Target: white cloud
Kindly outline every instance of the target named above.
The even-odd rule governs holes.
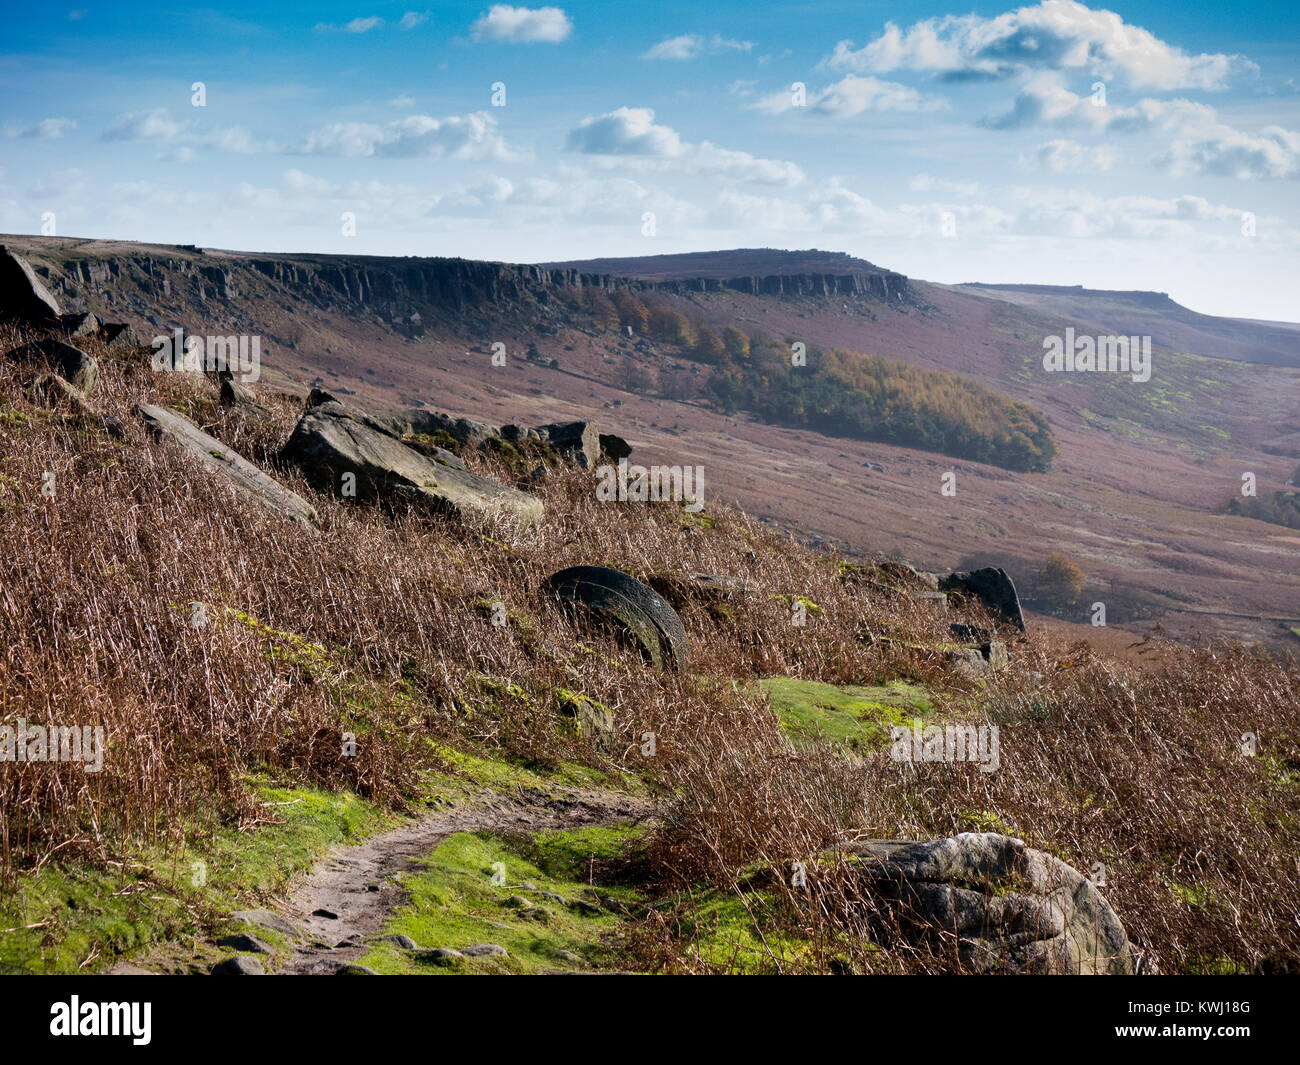
[[[682,155],[685,148],[678,134],[669,127],[654,124],[654,110],[647,108],[630,108],[625,106],[597,117],[588,117],[569,133],[567,147],[590,154],[646,155],[663,158]]]
[[[384,18],[377,16],[355,18],[340,26],[332,23],[322,22],[315,24],[314,29],[319,32],[325,32],[340,31],[353,34],[363,34],[384,25]]]
[[[796,106],[793,90],[775,92],[761,98],[751,106],[755,109],[772,114],[797,111],[842,118],[853,117],[868,111],[910,111],[935,109],[943,105],[940,101],[926,98],[911,88],[892,82],[849,74],[839,81],[820,89],[806,90],[804,104]]]
[[[149,111],[133,112],[119,115],[102,134],[102,140],[109,141],[171,140],[186,132],[187,124],[172,119],[166,109],[159,108]]]
[[[710,39],[697,34],[683,34],[663,40],[645,52],[641,58],[655,60],[688,60],[707,54],[719,54],[730,51],[749,53],[753,47],[753,42],[727,38],[715,33]]]
[[[1095,10],[1073,0],[1044,0],[1036,6],[1027,6],[990,18],[977,15],[951,15],[921,20],[904,31],[890,21],[880,35],[858,50],[851,41],[840,41],[825,62],[832,69],[879,73],[902,69],[935,72],[953,78],[1005,78],[1035,70],[1083,71],[1104,77],[1122,77],[1133,86],[1164,90],[1193,88],[1210,90],[1224,88],[1232,73],[1256,68],[1241,56],[1218,53],[1190,55],[1140,27],[1126,24],[1119,15],[1107,10]]]
[[[561,8],[551,6],[534,9],[494,3],[486,15],[482,15],[471,25],[471,35],[474,40],[507,43],[557,43],[567,39],[572,33],[572,21]]]
[[[1155,157],[1155,164],[1176,174],[1207,174],[1244,179],[1278,179],[1300,177],[1300,134],[1275,125],[1267,127],[1252,135],[1221,122],[1214,107],[1179,98],[1167,101],[1144,97],[1131,107],[1094,106],[1092,97],[1082,97],[1065,88],[1058,75],[1046,73],[1033,76],[1023,87],[1009,113],[983,122],[986,127],[1009,130],[1046,126],[1064,131],[1115,134],[1143,132],[1161,134],[1169,138],[1167,149]]]
[[[455,116],[439,119],[426,115],[411,115],[382,125],[356,122],[333,123],[311,132],[295,150],[298,154],[354,157],[377,156],[401,157],[430,156],[470,160],[519,158],[519,154],[509,149],[497,128],[496,118],[481,110],[464,116]]]
[[[908,186],[911,191],[926,192],[945,192],[966,197],[977,195],[981,187],[975,182],[964,182],[934,177],[926,173],[921,173],[914,176],[910,181]]]
[[[1021,163],[1026,166],[1035,165],[1041,169],[1055,173],[1061,173],[1085,170],[1105,171],[1111,168],[1118,157],[1116,150],[1109,146],[1085,146],[1069,139],[1056,139],[1039,145],[1031,157],[1021,156]]]
[[[423,23],[429,19],[430,15],[429,11],[420,12],[408,11],[403,15],[398,24],[402,30],[410,30]]]
[[[1189,127],[1172,140],[1168,150],[1155,161],[1177,175],[1190,173],[1217,175],[1245,180],[1295,178],[1300,177],[1300,134],[1277,126],[1264,127],[1256,136],[1214,121],[1198,129]]]
[[[63,118],[46,118],[39,121],[30,126],[5,126],[5,132],[6,136],[41,140],[58,139],[62,137],[65,130],[76,128],[77,123],[71,119]]]
[[[605,165],[637,165],[644,169],[670,170],[760,183],[793,186],[805,180],[802,170],[795,163],[756,157],[747,152],[723,148],[708,141],[692,144],[684,141],[673,128],[655,123],[653,109],[621,107],[602,116],[585,118],[568,136],[567,148],[606,159]]]

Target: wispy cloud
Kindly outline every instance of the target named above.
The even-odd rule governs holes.
[[[462,116],[451,116],[439,119],[426,115],[412,115],[383,124],[352,122],[333,123],[312,131],[294,150],[297,154],[353,157],[381,156],[396,157],[436,156],[467,160],[505,160],[523,158],[526,154],[510,149],[498,129],[496,119],[489,113],[480,111]]]
[[[5,130],[6,136],[42,140],[60,139],[66,130],[76,128],[77,124],[73,119],[53,117],[40,120],[29,126],[18,125],[6,126]]]
[[[842,118],[855,116],[867,111],[910,111],[939,109],[945,105],[942,100],[923,96],[912,88],[893,82],[849,74],[839,81],[819,89],[804,89],[800,94],[794,89],[774,92],[762,97],[752,105],[753,109],[772,114],[795,111]]]
[[[659,60],[689,60],[704,55],[714,55],[729,52],[750,53],[754,47],[753,42],[728,38],[716,34],[707,38],[698,34],[684,34],[664,39],[649,49],[642,55],[642,59]]]
[[[671,127],[655,123],[653,109],[621,107],[602,115],[589,117],[569,132],[567,148],[589,155],[629,161],[646,169],[671,170],[767,184],[794,186],[804,181],[804,172],[793,162],[761,158],[744,151],[723,148],[708,141],[688,143]]]

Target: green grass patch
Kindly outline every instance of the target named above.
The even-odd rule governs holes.
[[[873,686],[844,686],[774,676],[760,682],[787,733],[798,742],[818,739],[854,750],[865,750],[887,742],[893,726],[910,727],[914,719],[924,720],[934,711],[931,699],[923,687],[900,680]]]
[[[357,840],[393,822],[375,806],[350,793],[274,786],[267,781],[254,781],[254,792],[277,822],[241,832],[237,826],[224,826],[175,848],[139,847],[120,862],[104,867],[49,863],[33,874],[22,875],[0,895],[0,973],[62,973],[93,969],[166,940],[193,940],[211,933],[230,910],[257,907],[334,845]]]
[[[422,864],[420,871],[401,877],[410,900],[385,925],[385,934],[406,934],[421,948],[461,948],[489,942],[505,948],[508,955],[437,962],[423,960],[389,943],[376,943],[359,963],[384,974],[515,973],[617,967],[619,960],[620,912],[640,905],[638,890],[625,884],[602,882],[599,872],[607,860],[621,855],[640,832],[629,826],[540,833],[530,837],[461,832],[444,840]]]

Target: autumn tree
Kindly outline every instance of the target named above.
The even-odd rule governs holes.
[[[1047,597],[1068,604],[1076,603],[1082,593],[1085,581],[1085,575],[1079,567],[1062,552],[1054,552],[1046,559],[1039,576],[1040,591]]]

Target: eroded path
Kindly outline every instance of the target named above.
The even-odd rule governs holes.
[[[288,974],[331,974],[367,953],[370,939],[380,934],[387,918],[406,900],[396,874],[412,871],[448,836],[461,832],[493,831],[524,833],[635,821],[645,816],[649,806],[638,798],[611,792],[575,791],[554,795],[521,791],[512,796],[486,794],[473,803],[433,813],[412,823],[354,845],[336,847],[325,856],[293,891],[282,913],[305,933],[294,953],[277,972]]]

